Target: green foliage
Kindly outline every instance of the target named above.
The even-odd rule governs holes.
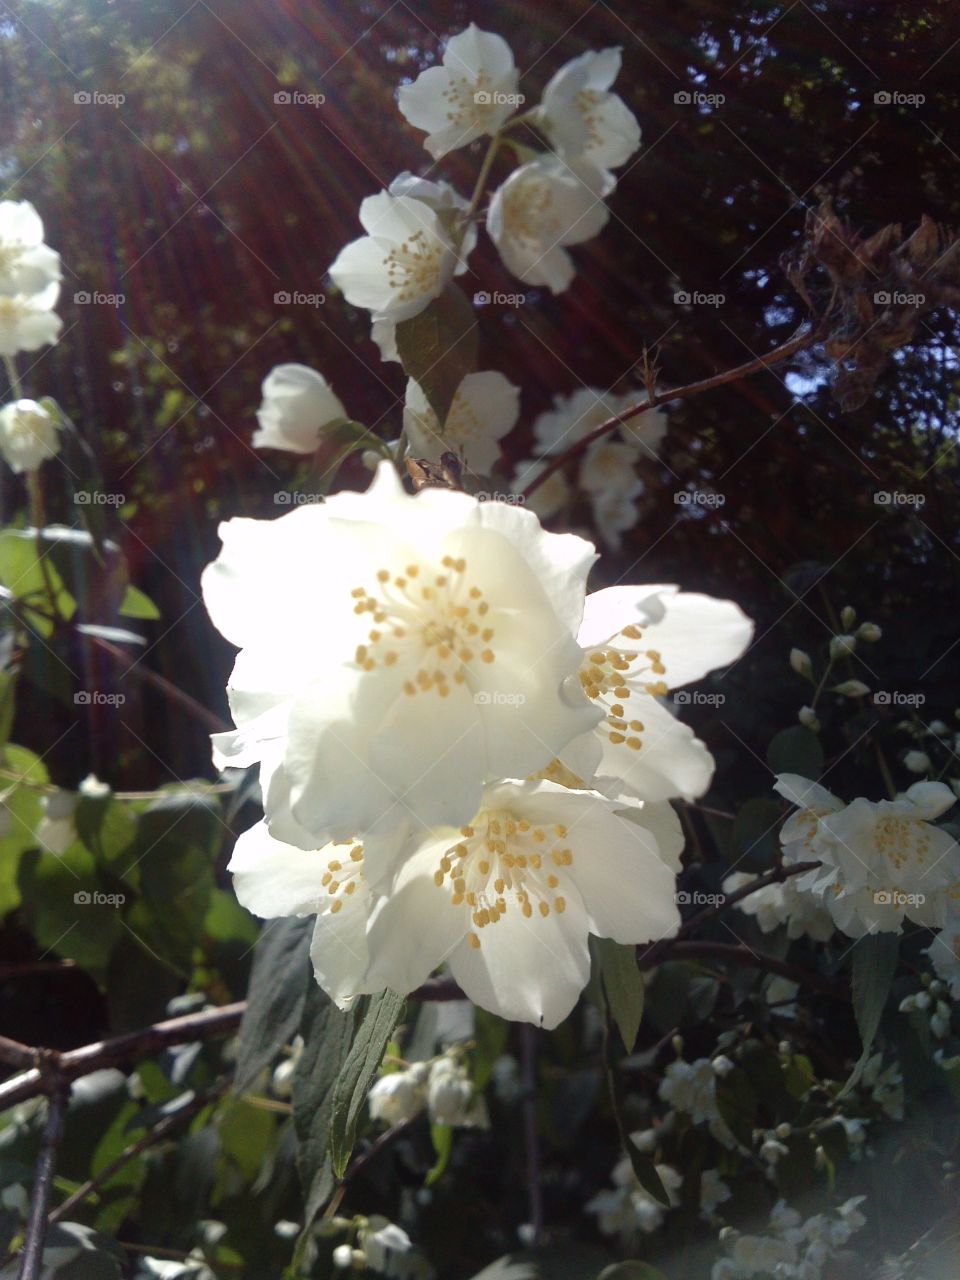
[[[610,1010],[628,1053],[633,1052],[643,1015],[644,999],[644,982],[637,965],[635,946],[619,944],[610,939],[596,939],[594,943],[596,955],[599,961],[603,987]]]
[[[451,284],[418,315],[397,325],[396,332],[397,347],[405,373],[420,385],[440,424],[444,424],[455,394],[463,378],[476,369],[478,336],[477,321],[468,299],[458,286]]]

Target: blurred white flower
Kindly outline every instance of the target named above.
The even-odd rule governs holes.
[[[588,51],[562,66],[547,85],[535,117],[554,148],[567,161],[585,161],[603,170],[622,166],[639,147],[641,133],[636,118],[619,96],[609,91],[621,68],[620,48],[610,48],[600,52]]]
[[[911,750],[905,754],[903,762],[906,769],[910,772],[915,774],[922,775],[929,773],[931,768],[931,762],[929,756],[924,752],[916,750]]]
[[[637,943],[671,935],[680,922],[674,899],[675,876],[661,856],[654,824],[646,825],[643,811],[629,823],[618,816],[615,804],[594,792],[568,790],[548,782],[503,782],[487,787],[475,818],[461,828],[430,831],[404,848],[393,883],[374,906],[367,935],[370,963],[362,982],[364,989],[414,990],[444,958],[461,988],[475,1003],[503,1017],[553,1027],[568,1015],[590,975],[588,934]]]
[[[797,674],[810,677],[812,669],[812,663],[808,654],[804,651],[795,647],[790,650],[789,660],[792,668]]]
[[[0,356],[13,356],[22,351],[31,352],[45,345],[56,343],[62,328],[62,319],[51,309],[56,305],[60,287],[55,281],[37,293],[0,294]]]
[[[578,641],[586,652],[579,678],[585,692],[604,712],[604,722],[557,753],[562,765],[607,795],[654,802],[680,797],[690,800],[704,793],[710,783],[715,762],[704,744],[658,700],[670,690],[702,678],[709,671],[732,662],[744,652],[752,636],[752,624],[736,604],[693,593],[682,593],[674,586],[611,587],[588,595]]]
[[[407,384],[403,420],[411,456],[437,461],[444,451],[450,450],[462,457],[468,470],[480,475],[489,475],[499,455],[498,441],[514,427],[519,413],[520,390],[501,373],[492,371],[467,374],[455,393],[442,432],[436,416],[419,384],[411,378]]]
[[[38,294],[62,278],[60,255],[43,242],[44,232],[42,220],[33,205],[26,201],[17,202],[4,200],[0,202],[0,293],[8,295],[27,295]]]
[[[886,1068],[882,1068],[882,1055],[878,1053],[870,1057],[865,1065],[859,1082],[861,1087],[870,1091],[871,1097],[891,1119],[902,1120],[904,1116],[904,1092],[902,1072],[895,1061]]]
[[[755,917],[762,932],[768,934],[783,925],[787,926],[788,937],[796,939],[806,935],[817,941],[826,941],[834,933],[834,922],[827,908],[811,893],[798,890],[795,883],[796,877],[791,877],[780,883],[773,883],[760,888],[734,905],[745,914]],[[724,879],[722,886],[724,893],[730,895],[754,881],[757,877],[751,874],[735,872]]]
[[[36,470],[43,461],[56,455],[60,448],[59,428],[55,420],[41,404],[29,399],[21,399],[3,406],[0,410],[0,454],[13,471],[19,474]]]
[[[401,86],[398,93],[398,108],[410,124],[428,134],[423,144],[435,160],[479,137],[496,133],[515,111],[518,104],[518,74],[510,48],[501,36],[480,30],[472,22],[465,30],[450,38],[443,53],[441,65],[422,72],[412,84]]]
[[[808,706],[803,706],[798,713],[798,719],[801,724],[814,732],[818,732],[820,728],[820,722],[813,708]]]
[[[716,1073],[710,1059],[701,1058],[691,1063],[681,1060],[670,1063],[666,1068],[658,1089],[660,1099],[675,1109],[688,1114],[695,1123],[713,1120],[719,1117],[716,1099]]]
[[[591,166],[580,163],[569,165],[553,157],[542,156],[518,167],[492,195],[486,219],[487,229],[508,271],[528,284],[547,286],[555,295],[570,287],[575,273],[574,263],[564,246],[580,244],[601,232],[609,216],[604,200],[614,186],[610,176]]]
[[[723,1179],[716,1168],[703,1170],[700,1180],[700,1205],[701,1215],[708,1218],[715,1213],[718,1206],[731,1198],[732,1193],[729,1186]]]
[[[37,841],[42,847],[60,857],[78,837],[74,821],[77,797],[72,793],[65,791],[57,791],[42,795],[41,802],[42,817],[35,831]]]
[[[458,260],[454,273],[458,276],[467,270],[469,257],[476,245],[478,237],[476,222],[465,223],[464,219],[469,209],[469,202],[446,180],[432,181],[405,171],[392,180],[388,188],[389,195],[400,197],[410,197],[425,204],[437,214],[444,232],[451,243],[457,246]]]
[[[444,290],[459,263],[456,249],[445,233],[440,217],[429,205],[411,197],[394,197],[385,191],[362,200],[359,214],[361,225],[368,234],[344,247],[330,268],[330,275],[349,303],[371,311],[374,320],[394,323],[414,317]]]
[[[853,938],[877,931],[901,931],[904,916],[927,927],[943,927],[953,887],[960,881],[960,850],[951,834],[929,822],[944,813],[957,799],[950,788],[939,782],[917,782],[893,801],[872,802],[862,797],[845,806],[822,787],[797,775],[781,774],[774,788],[800,809],[784,825],[781,835],[785,862],[820,860],[822,866],[795,878],[797,889],[817,894],[839,928]]]
[[[473,1088],[465,1067],[448,1056],[440,1058],[432,1065],[427,1086],[427,1101],[431,1122],[452,1125],[461,1125],[466,1122],[473,1097]]]
[[[638,1231],[649,1235],[661,1225],[667,1209],[644,1190],[637,1181],[628,1157],[623,1157],[614,1168],[612,1175],[613,1189],[598,1193],[586,1205],[587,1212],[597,1214],[599,1229],[605,1234],[628,1238]],[[677,1192],[683,1181],[682,1175],[670,1166],[658,1163],[656,1170],[672,1207],[679,1203]]]
[[[259,427],[251,439],[254,448],[271,448],[298,453],[312,453],[318,446],[323,428],[348,420],[348,415],[341,401],[321,374],[302,364],[290,363],[274,367],[264,380],[262,386],[262,402],[257,412]]]
[[[526,506],[542,520],[549,519],[560,511],[569,497],[570,489],[562,470],[558,468],[526,501]],[[517,464],[511,486],[511,491],[520,495],[549,464],[549,459],[527,459]]]
[[[502,502],[483,503],[460,493],[429,488],[415,497],[404,492],[393,466],[384,462],[367,493],[342,492],[273,520],[234,519],[220,526],[224,550],[203,575],[204,601],[217,628],[241,649],[228,688],[237,731],[214,737],[217,763],[241,767],[260,760],[267,823],[277,838],[310,850],[332,839],[353,839],[405,828],[468,822],[477,811],[485,778],[526,776],[545,766],[570,740],[594,726],[601,713],[584,697],[576,677],[583,656],[575,638],[583,607],[585,576],[595,557],[592,545],[574,536],[544,533],[533,513]]]
[[[425,1104],[424,1092],[415,1075],[408,1071],[401,1070],[388,1073],[377,1080],[369,1091],[368,1102],[371,1120],[382,1121],[392,1126],[413,1118],[422,1110]]]

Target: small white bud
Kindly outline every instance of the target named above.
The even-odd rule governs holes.
[[[733,1070],[735,1065],[731,1059],[725,1055],[719,1055],[713,1059],[712,1063],[713,1069],[716,1075],[721,1078],[725,1077]]]
[[[832,637],[829,648],[830,656],[835,659],[841,657],[851,654],[855,651],[856,645],[856,637],[851,634],[843,634]]]
[[[793,1129],[789,1123],[784,1122],[779,1124],[774,1131],[775,1136],[782,1141],[790,1137]]]
[[[870,692],[869,687],[861,681],[853,679],[844,682],[834,687],[832,691],[846,697],[855,698],[862,697]]]
[[[928,993],[926,991],[917,993],[914,999],[914,1004],[917,1009],[926,1009],[930,1007],[931,1003],[931,999]]]
[[[865,622],[861,624],[856,633],[859,638],[871,643],[879,641],[882,636],[882,629],[876,623],[870,622]]]
[[[350,1245],[346,1244],[340,1244],[333,1250],[332,1259],[334,1267],[338,1269],[350,1269],[353,1264],[353,1251]]]
[[[789,660],[792,668],[796,673],[806,677],[810,677],[812,673],[812,663],[808,654],[804,651],[798,648],[791,648]]]
[[[853,626],[856,620],[856,611],[849,605],[844,607],[841,613],[841,624],[845,631],[849,631]]]
[[[821,726],[818,718],[813,708],[808,706],[803,706],[798,713],[798,719],[801,724],[814,732],[818,732]]]
[[[910,1013],[916,1010],[917,1006],[917,1000],[915,995],[908,995],[902,999],[898,1007],[899,1012]]]
[[[906,769],[914,774],[923,775],[929,773],[931,766],[931,762],[929,756],[924,752],[916,750],[911,750],[905,754],[903,762]]]

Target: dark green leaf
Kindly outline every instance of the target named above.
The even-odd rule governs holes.
[[[439,423],[444,424],[455,394],[463,378],[476,369],[478,338],[477,320],[467,297],[458,286],[451,284],[417,316],[396,325],[397,347],[405,374],[419,384]]]
[[[859,1080],[871,1050],[896,969],[899,951],[899,935],[892,932],[881,932],[861,938],[853,950],[851,984],[852,1001],[862,1044],[862,1053],[841,1095],[846,1094]]]
[[[768,748],[767,759],[770,768],[775,774],[786,773],[795,773],[812,780],[819,778],[825,759],[819,739],[809,728],[797,725],[779,732],[771,741]]]
[[[628,1053],[633,1050],[642,1019],[644,1003],[644,987],[642,975],[637,965],[635,945],[619,944],[611,939],[597,938],[592,941],[600,965],[603,987],[610,1010]]]
[[[331,1143],[334,1170],[338,1178],[342,1176],[352,1153],[357,1121],[371,1082],[379,1067],[386,1047],[401,1017],[406,998],[390,991],[382,993],[364,998],[362,1009],[357,1011],[357,1028],[349,1053],[337,1078],[334,1092]]]
[[[767,797],[759,797],[747,801],[739,810],[731,834],[731,844],[734,860],[746,863],[741,869],[759,870],[771,867],[775,858],[782,811],[781,805]]]
[[[118,611],[121,616],[145,620],[158,620],[161,616],[159,609],[144,593],[134,586],[128,585],[119,606]]]
[[[289,917],[270,922],[264,929],[256,945],[245,1013],[240,1027],[235,1089],[242,1093],[249,1089],[259,1074],[295,1036],[303,1014],[307,978],[310,973],[309,952],[313,921],[308,917]]]

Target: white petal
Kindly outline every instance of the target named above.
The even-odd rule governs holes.
[[[351,895],[340,895],[337,900],[343,903],[342,909],[333,914],[328,906],[317,916],[310,951],[316,981],[341,1008],[354,996],[366,989],[363,980],[369,959],[366,937],[366,929],[370,898],[369,891],[364,883],[358,879],[358,889]]]
[[[264,822],[260,822],[238,837],[228,868],[232,874],[237,898],[249,911],[263,918],[313,914],[325,892],[320,880],[326,870],[326,860],[316,851],[309,852],[281,843],[270,835]]]
[[[644,727],[636,735],[641,743],[641,749],[632,749],[626,742],[611,743],[604,723],[594,732],[601,743],[601,759],[597,767],[597,787],[605,793],[651,802],[660,802],[676,798],[695,799],[709,788],[715,761],[705,745],[688,726],[674,716],[654,698],[648,695],[631,698],[626,711],[631,718],[636,716]],[[565,751],[560,758],[567,763]]]

